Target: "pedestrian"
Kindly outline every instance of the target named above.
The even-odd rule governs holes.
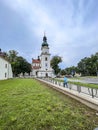
[[[64,88],[66,84],[67,89],[68,87],[68,80],[66,76],[64,78]]]

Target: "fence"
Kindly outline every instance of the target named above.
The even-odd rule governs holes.
[[[89,95],[93,98],[98,98],[98,89],[96,88],[91,88],[83,86],[73,84],[69,83],[68,82],[68,87],[66,87],[70,90],[78,91],[78,93],[83,93],[87,95]],[[62,87],[64,87],[64,86],[63,82],[57,81],[53,79],[47,78],[43,78],[43,80],[44,80],[51,83],[58,85]]]

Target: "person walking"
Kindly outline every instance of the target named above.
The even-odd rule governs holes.
[[[68,80],[66,76],[64,78],[64,88],[66,84],[67,89],[68,87]]]

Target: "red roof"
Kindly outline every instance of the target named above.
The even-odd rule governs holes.
[[[40,69],[40,66],[34,66],[31,68],[36,69]]]
[[[40,60],[36,59],[34,59],[33,58],[32,63],[40,63]]]

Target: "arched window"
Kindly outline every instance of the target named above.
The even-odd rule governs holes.
[[[7,68],[7,64],[5,64],[5,68]]]
[[[5,73],[5,79],[7,77],[7,73]]]
[[[49,66],[47,65],[49,64],[45,63],[45,67]]]

